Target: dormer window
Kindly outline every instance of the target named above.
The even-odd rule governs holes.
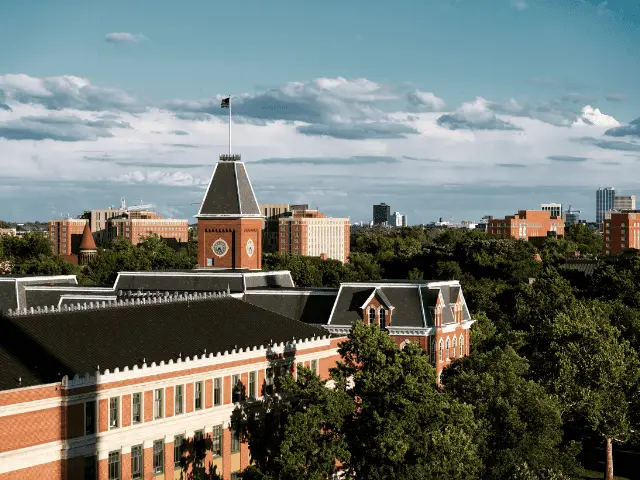
[[[369,324],[371,325],[375,324],[376,313],[374,308],[370,308],[369,311]]]
[[[379,312],[380,319],[379,324],[380,328],[383,329],[386,327],[386,310],[383,308],[381,308]]]

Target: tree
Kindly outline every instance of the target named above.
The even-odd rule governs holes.
[[[544,320],[534,327],[530,341],[533,348],[531,359],[536,365],[536,375],[549,391],[560,398],[563,418],[573,422],[584,422],[604,441],[606,448],[606,480],[613,480],[613,443],[627,441],[637,429],[634,407],[637,403],[637,394],[640,370],[638,356],[627,340],[621,338],[619,330],[612,326],[609,320],[610,311],[602,303],[586,302],[575,302],[565,311],[559,312],[555,317]]]
[[[180,480],[222,480],[222,476],[217,472],[217,468],[211,464],[206,465],[207,452],[212,450],[213,446],[212,436],[208,435],[204,437],[183,440],[182,449],[182,455],[180,459],[180,466],[181,470],[180,475]]]
[[[577,465],[575,461],[575,446],[566,451],[560,447],[563,436],[563,432],[559,401],[546,393],[543,387],[532,380],[525,380],[529,364],[510,347],[496,348],[488,352],[458,359],[445,369],[441,378],[447,392],[458,400],[474,406],[476,419],[479,423],[476,440],[483,465],[482,479],[511,479],[525,468],[529,475],[541,475],[573,473]]]
[[[343,359],[332,372],[332,376],[351,398],[357,407],[354,415],[348,418],[343,428],[351,457],[344,465],[355,477],[372,479],[475,478],[480,466],[476,446],[473,441],[476,427],[471,408],[451,398],[437,389],[435,381],[435,372],[427,356],[416,344],[411,343],[399,350],[389,336],[373,326],[366,326],[356,321],[347,339],[338,350]]]

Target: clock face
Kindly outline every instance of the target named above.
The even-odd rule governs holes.
[[[246,244],[246,251],[249,257],[250,257],[253,255],[255,248],[254,243],[252,239],[249,239]]]
[[[228,244],[222,239],[218,239],[213,243],[212,248],[211,246],[213,252],[216,256],[221,257],[225,255],[227,253],[228,249]]]

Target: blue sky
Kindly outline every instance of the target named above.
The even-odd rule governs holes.
[[[370,219],[371,204],[385,200],[415,223],[446,217],[475,220],[484,214],[502,215],[552,200],[580,207],[588,219],[594,216],[596,186],[611,185],[634,194],[640,165],[640,125],[632,123],[640,114],[640,3],[632,1],[542,0],[449,0],[376,2],[219,1],[152,1],[1,0],[0,5],[0,46],[0,81],[0,125],[0,158],[6,158],[0,178],[0,219],[45,219],[60,213],[80,214],[80,210],[118,203],[120,195],[155,203],[166,215],[191,216],[216,157],[226,149],[226,117],[216,106],[220,94],[235,95],[234,145],[244,156],[260,202],[310,202],[332,215],[350,216],[353,221]]]

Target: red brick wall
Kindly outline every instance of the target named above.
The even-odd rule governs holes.
[[[231,466],[231,431],[228,427],[223,430],[222,460],[223,466],[223,480],[230,480]]]
[[[153,447],[148,448],[143,448],[143,476],[144,480],[154,480],[155,476],[153,472]]]
[[[121,398],[122,423],[123,428],[131,425],[132,415],[131,411],[132,403],[131,395],[129,394],[127,395],[123,395]]]
[[[165,389],[165,416],[170,417],[174,415],[174,403],[175,399],[174,392],[174,387],[170,386]]]
[[[262,247],[262,236],[263,220],[249,218],[232,220],[207,220],[199,219],[198,224],[198,264],[202,267],[207,267],[207,258],[212,258],[214,262],[214,267],[227,268],[238,268],[261,269]],[[217,257],[211,250],[213,243],[221,238],[227,243],[229,250],[223,257]],[[251,238],[254,242],[254,253],[250,258],[246,252],[246,243]]]
[[[153,394],[153,390],[149,390],[144,392],[144,404],[143,408],[144,414],[144,422],[149,422],[153,420],[153,401],[154,403]]]
[[[12,472],[0,473],[0,480],[46,480],[50,479],[57,480],[62,478],[63,470],[63,466],[62,462],[52,462],[44,464],[38,465]]]
[[[205,408],[212,408],[213,404],[213,380],[210,379],[205,381]]]
[[[120,464],[121,472],[121,479],[130,479],[131,477],[131,454],[129,453],[127,454],[121,455],[121,466]]]
[[[108,480],[108,459],[98,460],[98,480]]]
[[[185,408],[186,413],[190,413],[194,411],[194,385],[193,383],[189,383],[187,384],[186,385],[186,410]]]
[[[165,443],[164,448],[164,472],[165,480],[170,480],[173,478],[174,468],[174,442]]]
[[[109,415],[108,406],[108,399],[99,400],[98,413],[99,431],[104,432],[108,430],[108,419]]]
[[[240,462],[241,470],[244,470],[248,465],[249,467],[249,461],[250,457],[248,443],[244,442],[240,444]]]
[[[45,399],[52,398],[61,397],[61,388],[59,383],[54,385],[49,385],[37,388],[32,388],[2,392],[0,392],[0,407],[13,404]]]
[[[62,422],[61,407],[53,408],[35,411],[22,414],[0,417],[0,452],[2,452],[55,441],[61,439],[61,420]]]
[[[66,435],[67,438],[74,438],[84,436],[84,402],[79,404],[76,404],[66,407],[66,421],[65,425],[67,430]],[[2,428],[0,425],[0,431]]]
[[[231,377],[229,376],[225,376],[223,382],[223,404],[230,404],[231,402]]]

